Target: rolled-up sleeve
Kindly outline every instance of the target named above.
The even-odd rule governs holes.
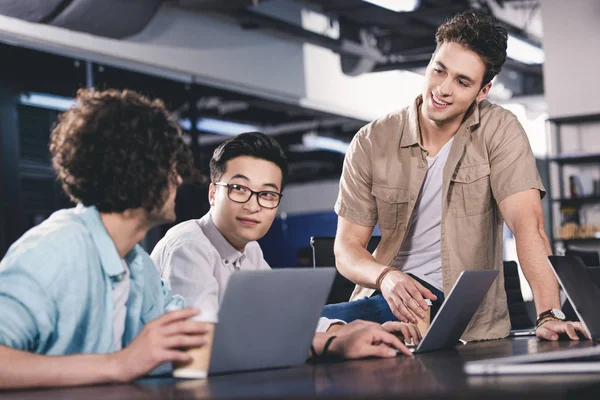
[[[371,162],[371,143],[367,135],[367,131],[363,128],[354,137],[346,154],[343,167],[342,175],[340,180],[339,191],[335,207],[335,212],[341,217],[351,222],[359,225],[371,227],[376,225],[378,216],[375,198],[371,194],[372,183]]]
[[[498,204],[503,200],[511,195],[526,190],[537,189],[543,199],[546,192],[541,180],[533,153],[526,134],[522,126],[513,114],[509,113],[505,117],[492,138],[490,146],[490,182],[493,195]]]
[[[51,339],[58,314],[54,300],[47,293],[44,287],[38,282],[30,271],[17,265],[0,266],[0,344],[19,350],[37,352],[41,350],[46,342]]]
[[[168,283],[173,293],[182,296],[185,301],[186,306],[198,308],[203,312],[210,313],[217,313],[219,305],[219,286],[214,274],[215,265],[206,250],[194,240],[182,240],[171,245],[161,259],[164,264],[160,267],[163,272],[163,277]]]

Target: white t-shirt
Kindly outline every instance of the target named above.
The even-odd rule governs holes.
[[[397,255],[392,264],[405,273],[410,273],[429,283],[438,289],[443,290],[441,254],[441,218],[443,171],[453,141],[453,137],[440,150],[436,156],[432,157],[427,156],[428,168],[413,214],[408,226],[405,238]]]
[[[122,349],[122,338],[124,333],[127,308],[127,302],[130,292],[130,274],[128,266],[124,259],[121,259],[125,272],[121,281],[117,282],[113,288],[112,295],[113,293],[113,328],[115,351],[118,351]]]

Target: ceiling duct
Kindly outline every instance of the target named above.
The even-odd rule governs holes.
[[[137,33],[143,29],[154,15],[163,0],[34,0],[33,0],[5,0],[0,3],[0,14],[10,17],[21,19],[31,22],[41,23],[110,38],[123,38]]]
[[[5,0],[0,3],[0,14],[11,17],[24,20],[30,22],[38,23],[47,21],[48,19],[52,19],[54,14],[62,9],[62,3],[66,3],[62,0]]]

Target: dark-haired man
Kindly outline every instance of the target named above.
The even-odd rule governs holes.
[[[335,246],[337,267],[342,274],[358,284],[351,299],[357,301],[326,307],[324,315],[349,320],[360,318],[381,322],[396,319],[413,322],[428,308],[424,298],[440,303],[463,269],[502,269],[502,238],[503,218],[515,235],[518,254],[525,275],[532,289],[538,313],[537,337],[554,340],[563,332],[576,341],[576,330],[583,331],[581,324],[560,321],[558,286],[547,261],[551,249],[544,231],[541,197],[545,194],[525,131],[512,113],[485,100],[492,85],[491,80],[500,70],[506,59],[507,32],[490,17],[470,11],[455,16],[438,28],[436,35],[437,47],[427,68],[423,92],[412,105],[368,124],[357,133],[346,156],[335,209],[339,217]],[[464,335],[466,341],[507,337],[510,327],[503,277],[500,273]],[[365,248],[377,222],[381,231],[381,242],[372,256]]]
[[[0,389],[81,385],[108,382],[126,382],[140,377],[164,362],[189,360],[182,348],[202,346],[210,326],[189,319],[199,310],[185,309],[162,314],[170,307],[181,308],[183,300],[163,285],[148,254],[137,244],[153,226],[174,220],[174,198],[180,179],[179,172],[191,166],[191,157],[183,141],[178,125],[169,116],[162,102],[150,100],[131,91],[104,91],[82,90],[78,92],[76,106],[61,115],[52,133],[50,146],[53,167],[66,193],[79,205],[75,208],[58,211],[37,227],[32,228],[11,246],[0,265]]]
[[[151,256],[164,278],[169,281],[172,289],[185,298],[190,305],[201,306],[205,312],[216,312],[228,278],[237,270],[259,270],[270,269],[256,240],[265,235],[275,218],[287,174],[287,162],[279,146],[269,137],[260,133],[246,133],[226,142],[216,150],[210,162],[211,182],[208,195],[211,209],[203,218],[186,221],[170,229],[165,236],[155,247]]]
[[[257,241],[264,236],[270,228],[275,217],[287,176],[287,160],[279,144],[267,135],[257,132],[249,132],[228,140],[216,149],[210,163],[211,184],[209,190],[210,211],[201,219],[184,222],[170,229],[165,236],[156,246],[151,255],[162,275],[169,283],[174,292],[183,296],[188,304],[207,312],[217,312],[229,278],[238,270],[270,270]],[[336,326],[336,338],[332,343],[332,351],[342,357],[351,358],[366,356],[394,356],[385,343],[390,344],[409,355],[408,349],[378,324],[360,322],[341,327]],[[386,330],[401,332],[404,337],[418,341],[419,337],[414,325],[386,324]],[[319,321],[318,332],[313,343],[319,354],[325,342],[325,333],[333,321],[323,318]],[[353,339],[348,335],[357,335]]]

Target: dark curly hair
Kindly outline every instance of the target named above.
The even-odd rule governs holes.
[[[192,160],[191,153],[184,143],[179,126],[170,116],[162,101],[149,99],[133,91],[80,89],[77,93],[76,106],[60,115],[51,135],[50,146],[53,167],[64,190],[72,200],[87,206],[95,205],[100,212],[121,212],[127,209],[142,207],[148,211],[162,208],[168,196],[170,187],[176,183],[178,174],[185,175],[191,170]]]
[[[507,46],[508,34],[505,28],[497,24],[494,18],[476,11],[471,10],[456,15],[448,20],[438,28],[435,37],[437,44],[436,50],[445,42],[454,42],[462,45],[478,54],[485,64],[486,70],[482,83],[482,87],[492,80],[500,71],[506,60],[507,54]]]
[[[218,182],[226,170],[226,163],[231,159],[242,156],[250,156],[272,162],[280,168],[282,173],[281,191],[285,187],[288,173],[288,163],[285,154],[277,141],[261,132],[247,132],[239,135],[221,144],[214,152],[210,164],[210,176],[212,182]]]

